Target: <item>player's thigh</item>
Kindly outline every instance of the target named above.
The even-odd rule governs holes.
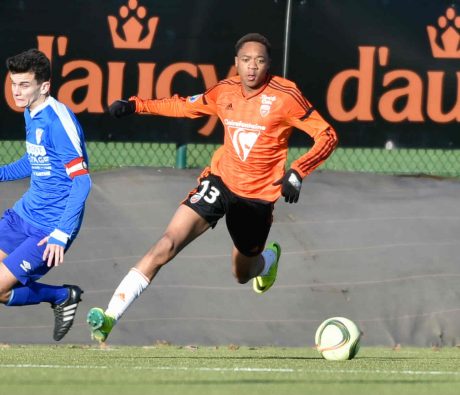
[[[172,241],[177,253],[197,237],[209,229],[210,225],[207,220],[206,220],[195,211],[185,204],[181,204],[176,211],[173,217],[168,225],[164,234]]]
[[[16,220],[14,211],[9,209],[4,212],[0,220],[0,298],[3,298],[4,295],[8,296],[9,292],[18,282],[16,278],[3,262],[12,251],[25,240],[26,236],[23,232],[18,229],[18,222]],[[7,300],[0,300],[1,302],[5,302]]]
[[[8,208],[3,214],[0,220],[0,263],[23,242],[27,237],[27,231],[28,230],[24,229],[23,222],[19,216],[12,210]]]
[[[227,227],[236,248],[243,254],[249,257],[260,254],[263,250],[270,231],[273,220],[273,204],[257,202],[247,199],[239,198],[229,206],[226,216]]]
[[[26,285],[32,281],[36,281],[46,274],[51,269],[47,265],[46,261],[43,260],[43,255],[46,245],[37,246],[42,237],[41,235],[31,236],[26,239],[2,261],[6,267],[21,284]]]
[[[44,275],[49,270],[42,258],[43,253],[45,249],[45,245],[39,247],[37,244],[42,238],[46,236],[45,232],[27,223],[12,209],[9,209],[4,212],[0,222],[0,249],[5,256],[1,260],[4,266],[4,275],[3,280],[6,282],[9,277],[8,273],[11,273],[17,281],[26,284],[31,281],[35,281]]]
[[[3,262],[4,260],[8,255],[2,250],[0,250],[0,295],[7,291],[8,291],[14,286],[17,281],[15,277],[13,275],[6,267]]]

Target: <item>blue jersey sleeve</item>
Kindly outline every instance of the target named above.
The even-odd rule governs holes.
[[[20,159],[14,162],[4,166],[0,167],[0,182],[5,181],[10,181],[25,178],[31,176],[31,167],[28,158],[27,154],[24,154]]]
[[[60,160],[64,166],[78,158],[84,157],[83,140],[83,134],[79,124],[68,113],[65,119],[61,114],[61,118],[55,120],[51,128],[51,141],[59,155]]]
[[[73,179],[71,189],[65,210],[62,215],[58,226],[51,234],[48,243],[61,245],[61,246],[65,247],[69,239],[76,229],[75,228],[80,225],[80,221],[84,208],[85,202],[89,194],[91,187],[91,180],[89,174],[77,176]]]
[[[57,227],[50,235],[49,243],[65,246],[70,238],[72,238],[79,229],[83,215],[85,203],[91,188],[91,180],[87,166],[87,156],[84,144],[84,139],[83,132],[77,120],[70,111],[60,110],[59,119],[52,124],[51,140],[58,155],[62,166],[65,167],[67,174],[72,180],[70,191],[65,208],[59,220]]]

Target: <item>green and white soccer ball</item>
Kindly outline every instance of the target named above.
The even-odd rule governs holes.
[[[333,317],[324,321],[318,328],[315,335],[315,341],[316,347],[321,356],[327,360],[341,361],[345,360],[349,360],[355,357],[358,352],[360,345],[361,332],[354,322],[344,317]]]

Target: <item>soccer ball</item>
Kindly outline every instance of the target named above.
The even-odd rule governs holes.
[[[355,323],[348,319],[343,317],[334,317],[326,320],[318,327],[315,336],[315,341],[316,347],[321,356],[327,360],[332,360],[336,361],[349,360],[355,357],[360,347],[360,342],[361,332]]]

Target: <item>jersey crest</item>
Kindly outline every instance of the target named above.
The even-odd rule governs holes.
[[[262,117],[266,117],[270,112],[271,107],[272,103],[276,100],[276,96],[269,96],[265,94],[262,94],[261,97],[262,105],[261,103],[260,110],[260,114]]]
[[[41,143],[42,136],[44,132],[44,130],[40,128],[37,128],[35,133],[36,135],[36,143],[39,144]]]

